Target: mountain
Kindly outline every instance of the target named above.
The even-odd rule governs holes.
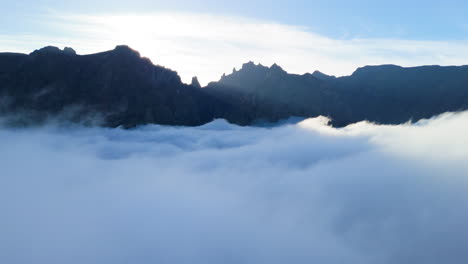
[[[311,75],[318,79],[323,80],[333,80],[337,78],[334,76],[330,76],[323,73],[319,71],[314,71]]]
[[[191,85],[192,86],[196,88],[201,88],[201,86],[199,82],[197,77],[196,76],[192,78]]]
[[[292,116],[313,116],[322,115],[332,117],[334,126],[342,126],[364,120],[385,124],[398,124],[410,121],[415,121],[450,111],[468,110],[468,66],[455,67],[427,66],[407,68],[393,65],[369,66],[357,69],[351,76],[337,78],[318,72],[303,75],[289,74],[275,64],[271,68],[251,63],[244,64],[241,69],[223,77],[217,82],[210,83],[206,89],[221,100],[233,102],[249,112],[253,119],[264,119],[273,121]]]
[[[5,53],[0,53],[0,81],[1,109],[4,114],[22,113],[21,117],[27,116],[29,120],[20,120],[27,122],[38,122],[50,116],[63,116],[74,121],[81,121],[99,116],[103,125],[131,127],[141,124],[152,123],[172,125],[200,125],[212,120],[216,103],[200,89],[182,83],[177,73],[163,67],[153,65],[149,59],[143,58],[135,51],[126,46],[117,46],[114,50],[90,55],[78,56],[70,47],[63,50],[53,47],[45,47],[28,55]]]
[[[252,61],[243,65],[241,69],[221,78],[220,82],[214,82],[209,84],[204,89],[220,100],[231,103],[238,106],[238,108],[249,114],[249,120],[255,120],[262,119],[268,121],[275,121],[293,116],[301,116],[305,117],[323,115],[330,115],[334,106],[329,103],[335,99],[335,94],[329,92],[326,81],[317,78],[310,74],[301,75],[289,74],[276,64],[269,67],[254,64]]]
[[[190,85],[182,83],[176,72],[161,66],[157,66],[127,46],[117,46],[114,50],[88,55],[79,55],[71,48],[44,47],[29,54],[0,53],[0,114],[15,124],[38,123],[53,117],[75,122],[97,122],[101,125],[113,127],[121,126],[128,127],[152,123],[168,125],[195,126],[209,122],[216,118],[223,118],[240,125],[249,125],[261,120],[273,122],[293,116],[310,117],[321,115],[332,117],[334,126],[342,126],[359,121],[366,120],[386,124],[397,124],[427,118],[449,111],[468,110],[468,66],[454,67],[428,66],[408,68],[392,65],[368,66],[357,69],[351,76],[341,77],[329,76],[318,71],[301,75],[289,74],[276,64],[269,67],[251,62],[203,88],[195,76]]]
[[[365,119],[386,124],[397,124],[411,120],[415,121],[425,118],[429,118],[435,115],[450,111],[459,111],[468,109],[468,66],[455,67],[427,66],[407,68],[393,65],[384,65],[380,66],[367,66],[356,70],[351,76],[340,78],[335,82],[331,84],[347,101],[352,113],[347,122],[353,122]]]

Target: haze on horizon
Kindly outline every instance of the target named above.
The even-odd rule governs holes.
[[[127,44],[157,64],[165,66],[177,71],[186,83],[194,76],[198,76],[202,84],[217,80],[224,73],[230,73],[234,66],[238,68],[244,63],[251,60],[268,66],[275,63],[292,73],[303,73],[318,70],[331,75],[349,75],[357,68],[365,65],[386,64],[396,64],[404,66],[433,65],[465,65],[468,60],[468,24],[465,19],[468,3],[461,1],[417,1],[405,2],[400,0],[389,2],[364,0],[356,1],[264,1],[180,1],[89,1],[22,0],[2,3],[7,13],[0,18],[0,23],[6,26],[0,27],[0,51],[29,52],[48,45],[73,47],[80,54],[93,53],[111,49],[120,44]]]

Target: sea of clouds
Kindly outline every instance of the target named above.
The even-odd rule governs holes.
[[[186,263],[309,263],[335,264],[416,263],[468,263],[468,113],[451,113],[413,124],[386,126],[363,122],[339,129],[329,127],[324,117],[270,127],[240,127],[218,120],[200,127],[188,128],[151,125],[131,130],[51,125],[34,128],[0,128],[0,263],[78,264],[163,263],[173,264]]]

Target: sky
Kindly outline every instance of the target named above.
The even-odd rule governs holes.
[[[327,126],[327,120],[322,117],[271,127],[240,127],[219,119],[200,127],[173,127],[150,125],[130,130],[93,127],[58,125],[52,121],[46,126],[20,129],[0,127],[0,159],[2,163],[0,177],[0,263],[28,264],[33,263],[103,264],[138,263],[210,264],[307,263],[340,264],[415,264],[466,263],[468,259],[468,196],[468,139],[467,132],[468,117],[466,113],[449,113],[413,124],[386,126],[362,122],[338,129]]]
[[[272,1],[260,0],[218,1],[212,0],[198,1],[182,0],[164,1],[155,0],[113,1],[78,1],[30,0],[2,1],[3,14],[0,18],[0,51],[30,52],[45,45],[72,46],[81,55],[110,49],[120,44],[128,44],[155,63],[171,68],[179,73],[186,82],[196,75],[203,84],[217,80],[222,75],[250,60],[267,65],[277,63],[291,73],[304,73],[316,70],[335,75],[349,75],[358,67],[370,64],[400,64],[404,66],[413,66],[425,64],[460,65],[468,62],[468,24],[465,18],[468,8],[467,1],[372,1],[368,0],[350,1],[326,0],[312,1]]]

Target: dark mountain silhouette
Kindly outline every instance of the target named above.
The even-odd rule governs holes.
[[[330,115],[332,106],[329,100],[335,96],[329,93],[326,86],[326,82],[317,78],[310,74],[302,75],[289,74],[276,64],[270,67],[267,67],[250,62],[243,65],[241,69],[221,78],[220,82],[211,83],[204,89],[209,93],[221,100],[236,105],[239,109],[248,114],[248,120],[255,120],[262,119],[268,121],[275,121],[293,116],[307,116]],[[325,101],[324,98],[330,98]]]
[[[196,88],[201,88],[201,86],[199,82],[197,77],[196,76],[192,78],[191,85],[192,86]]]
[[[468,109],[468,66],[455,67],[427,66],[407,68],[393,65],[385,65],[381,66],[367,66],[356,70],[351,76],[340,78],[331,84],[346,100],[352,113],[343,120],[347,123],[365,119],[381,123],[397,124],[411,120],[415,121],[449,111],[458,111]]]
[[[224,118],[233,123],[247,126],[259,120],[272,122],[293,116],[308,117],[323,115],[331,117],[334,125],[341,126],[364,120],[387,124],[395,124],[427,118],[449,111],[468,110],[468,66],[454,67],[429,66],[406,68],[392,65],[368,66],[358,69],[350,76],[337,78],[318,72],[303,75],[289,74],[276,64],[269,67],[249,63],[201,89],[197,78],[193,77],[191,85],[183,84],[176,72],[153,64],[149,59],[143,58],[135,51],[126,46],[117,46],[114,50],[90,55],[78,55],[70,48],[45,47],[30,54],[0,53],[0,113],[5,116],[15,116],[18,122],[40,122],[50,117],[59,116],[71,121],[80,122],[100,117],[102,125],[114,127],[118,126],[131,127],[142,124],[154,123],[158,124],[192,126],[204,124],[216,118]]]
[[[369,66],[357,69],[351,76],[337,78],[333,76],[328,76],[319,72],[301,75],[289,74],[276,65],[268,67],[251,63],[243,64],[242,69],[222,77],[220,81],[210,83],[206,89],[212,94],[238,105],[249,113],[253,119],[265,119],[273,121],[291,116],[312,116],[323,115],[331,117],[335,126],[342,126],[359,121],[366,120],[386,124],[398,124],[410,121],[415,121],[450,111],[468,110],[468,66],[455,67],[427,66],[408,68],[393,65]]]
[[[172,125],[200,125],[212,120],[217,103],[200,89],[182,83],[177,73],[160,66],[154,66],[149,59],[140,57],[139,53],[126,46],[117,46],[114,50],[91,55],[79,56],[69,47],[63,50],[53,47],[46,47],[35,51],[29,55],[4,53],[0,55],[0,90],[2,110],[4,114],[19,113],[26,114],[30,122],[38,122],[49,116],[66,114],[73,121],[81,121],[89,117],[100,116],[105,126],[119,126],[130,127],[141,124],[152,123]]]
[[[311,75],[318,79],[323,80],[333,80],[337,78],[334,76],[330,76],[323,73],[319,71],[314,71]]]

